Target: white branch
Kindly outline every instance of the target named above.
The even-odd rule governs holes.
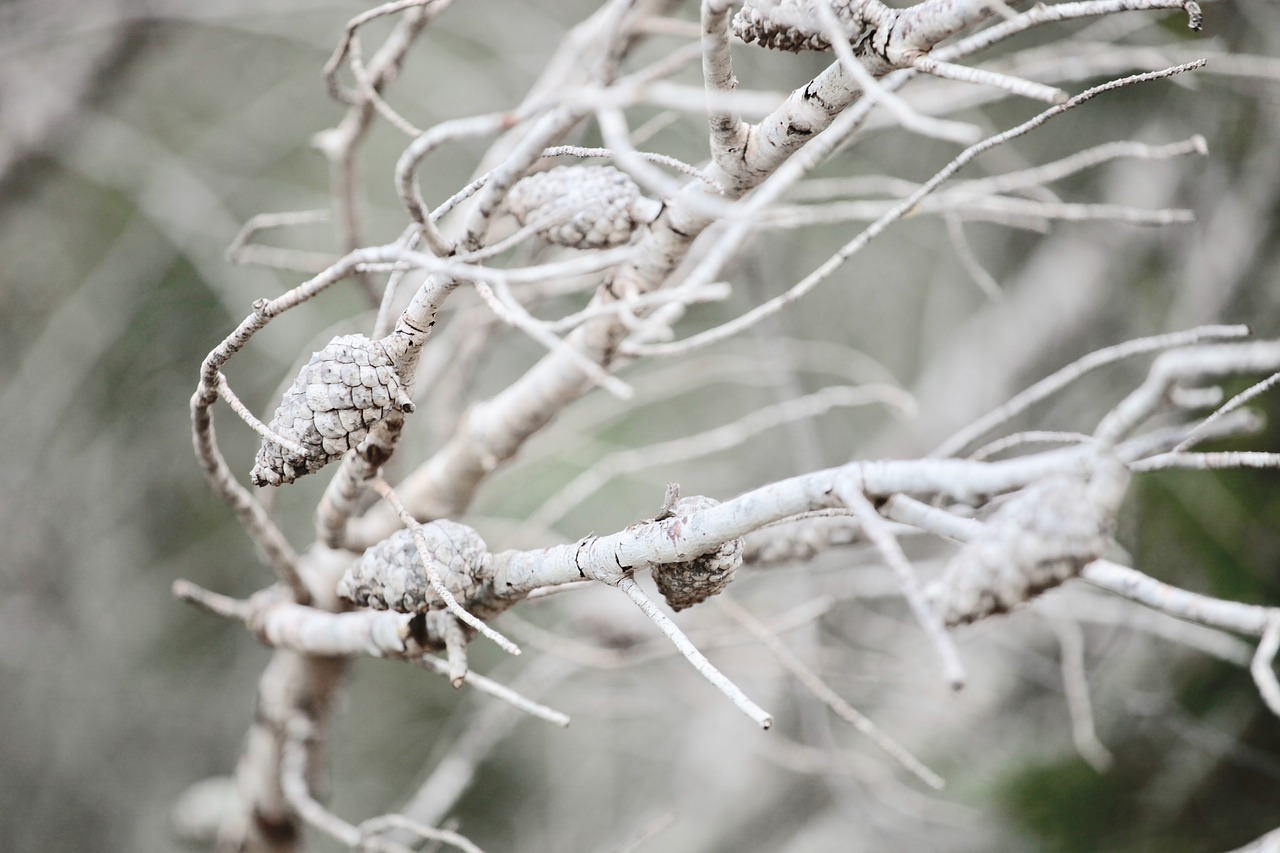
[[[477,690],[498,699],[527,714],[545,720],[563,728],[570,724],[569,716],[526,697],[513,689],[472,671],[467,671],[454,683],[455,688],[463,683],[469,684]],[[415,664],[455,680],[453,665],[430,655],[425,655],[412,659]]]
[[[836,481],[835,492],[860,522],[865,533],[897,576],[904,595],[913,613],[941,659],[944,674],[953,691],[964,687],[966,676],[958,652],[941,619],[928,602],[915,570],[898,543],[888,525],[875,509],[863,492],[861,483],[854,474]]]
[[[811,693],[915,776],[937,791],[945,787],[945,780],[913,755],[903,746],[885,733],[868,718],[842,698],[784,644],[778,639],[777,635],[752,614],[731,599],[723,597],[717,599],[719,606],[763,643],[785,668]]]
[[[730,699],[736,707],[763,729],[769,729],[773,722],[772,716],[757,705],[706,659],[671,620],[645,595],[631,578],[623,577],[616,584],[672,642],[698,673]]]
[[[1275,659],[1280,646],[1280,614],[1274,614],[1270,619],[1263,633],[1250,667],[1251,673],[1265,702],[1274,714],[1280,717],[1280,683],[1277,679],[1274,668]]]
[[[954,456],[964,451],[971,443],[1036,403],[1056,393],[1090,372],[1134,355],[1209,341],[1244,337],[1250,334],[1249,327],[1241,325],[1219,326],[1198,327],[1185,331],[1142,338],[1094,351],[1027,388],[994,410],[958,432],[930,453],[933,457]]]
[[[1085,665],[1085,655],[1083,633],[1075,621],[1052,619],[1050,623],[1058,639],[1061,653],[1061,666],[1064,690],[1072,724],[1072,738],[1081,757],[1096,771],[1101,773],[1110,768],[1114,760],[1112,754],[1098,738],[1095,729]]]

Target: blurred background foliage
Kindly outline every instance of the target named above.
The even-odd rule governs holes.
[[[172,849],[167,810],[191,782],[230,771],[253,711],[254,683],[269,654],[241,629],[175,603],[168,586],[177,577],[242,596],[270,581],[229,511],[208,491],[191,454],[187,404],[201,359],[261,296],[278,294],[301,277],[226,263],[222,253],[244,221],[258,212],[328,207],[328,166],[309,142],[342,115],[325,94],[319,71],[358,2],[12,0],[0,7],[0,467],[5,482],[0,539],[0,844],[6,851]],[[1098,774],[1073,752],[1052,634],[1026,612],[963,632],[974,683],[958,700],[940,689],[923,650],[904,642],[900,602],[856,587],[879,577],[861,554],[743,576],[734,595],[764,615],[836,589],[845,599],[803,635],[802,647],[831,683],[952,779],[945,803],[926,798],[854,734],[834,727],[748,644],[717,651],[715,660],[756,690],[773,693],[782,737],[851,757],[856,773],[812,772],[813,754],[763,742],[679,663],[669,659],[603,672],[551,671],[527,676],[576,720],[567,734],[524,720],[485,764],[455,813],[472,839],[491,850],[619,850],[627,838],[677,817],[645,850],[843,850],[847,849],[1205,851],[1237,846],[1280,823],[1280,725],[1264,710],[1245,669],[1112,624],[1084,626],[1099,733],[1117,761]],[[666,480],[721,498],[771,479],[860,456],[917,454],[1017,389],[1099,345],[1203,322],[1249,322],[1262,336],[1279,334],[1276,211],[1280,198],[1280,7],[1262,0],[1208,3],[1207,34],[1215,46],[1272,59],[1264,79],[1206,73],[1112,94],[974,165],[974,173],[1020,168],[1116,138],[1163,142],[1204,134],[1207,159],[1113,164],[1063,183],[1064,199],[1192,207],[1198,224],[1159,230],[1101,224],[1060,224],[1047,236],[976,223],[966,233],[1009,297],[991,305],[968,280],[936,219],[906,221],[808,299],[717,356],[787,352],[792,365],[763,384],[729,374],[679,391],[663,364],[635,367],[627,377],[653,393],[622,418],[614,401],[593,396],[581,402],[480,495],[475,520],[496,548],[519,539],[519,519],[604,453],[708,429],[754,409],[846,378],[853,362],[805,346],[837,344],[871,354],[919,398],[922,416],[912,423],[853,409],[770,432],[733,451],[620,479],[569,514],[558,528],[569,539],[653,515]],[[1259,604],[1280,602],[1280,496],[1274,472],[1146,474],[1130,492],[1123,539],[1141,569],[1189,588]],[[352,675],[333,738],[333,808],[354,820],[393,809],[486,706],[413,669],[363,661]],[[458,4],[412,50],[389,100],[419,125],[515,104],[565,31],[593,6],[576,2]],[[233,385],[260,414],[295,362],[334,332],[368,325],[367,305],[355,288],[340,288],[278,321],[230,366]],[[848,223],[764,235],[732,272],[735,299],[693,311],[684,329],[714,324],[794,282],[853,233]],[[955,151],[893,130],[873,134],[821,171],[923,179]],[[1144,363],[1110,369],[1029,415],[1026,424],[1083,427],[1141,376]],[[371,238],[388,241],[403,227],[389,173],[404,139],[380,123],[364,149]],[[604,593],[592,593],[571,620],[553,604],[529,608],[525,619],[634,643],[647,627]],[[812,76],[825,60],[738,50],[743,84],[779,92]],[[510,334],[488,360],[477,394],[491,393],[522,371],[537,348]],[[440,199],[476,167],[472,146],[449,146],[430,162],[425,185]],[[645,147],[698,161],[706,129],[689,118],[664,129]],[[316,483],[283,494],[278,510],[295,542],[307,542]],[[1197,41],[1172,16],[1126,37],[1193,54]],[[1012,100],[961,116],[996,131],[1029,116],[1039,107]],[[224,452],[247,472],[255,437],[222,413]],[[326,225],[270,234],[276,244],[335,252]],[[473,668],[518,680],[520,667],[478,643]],[[1268,396],[1269,432],[1232,447],[1280,447],[1280,405]],[[1063,28],[1030,33],[1020,47],[1057,40]],[[680,617],[691,629],[720,623],[697,612]],[[710,354],[690,364],[714,379]]]

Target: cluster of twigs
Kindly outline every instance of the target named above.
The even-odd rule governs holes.
[[[1280,343],[1251,341],[1244,326],[1212,326],[1139,340],[1100,351],[1044,379],[918,460],[856,462],[763,485],[723,502],[669,493],[657,514],[619,531],[534,550],[492,550],[473,528],[457,522],[483,483],[568,405],[597,386],[623,400],[636,392],[616,371],[634,360],[685,355],[742,333],[814,290],[886,229],[910,215],[945,216],[961,261],[993,299],[1000,289],[968,248],[962,223],[973,218],[1017,224],[1087,219],[1142,224],[1186,222],[1190,212],[1067,203],[1033,189],[1118,158],[1158,159],[1205,153],[1201,138],[1159,146],[1117,142],[996,178],[953,180],[975,158],[1115,89],[1149,84],[1202,67],[1197,60],[1114,79],[1077,93],[959,61],[1032,27],[1127,11],[1184,10],[1198,29],[1200,10],[1184,0],[1092,0],[1015,10],[992,2],[927,2],[894,10],[874,0],[787,0],[746,4],[704,0],[698,26],[677,19],[665,0],[612,0],[570,33],[524,101],[501,111],[418,127],[383,98],[411,47],[450,4],[445,0],[397,0],[352,18],[324,73],[329,92],[348,107],[343,120],[317,140],[330,163],[342,255],[338,260],[254,243],[258,231],[316,221],[314,211],[255,218],[231,247],[233,259],[316,273],[291,291],[265,299],[206,357],[191,405],[197,455],[214,490],[233,508],[276,576],[276,584],[239,601],[179,581],[175,594],[243,624],[277,652],[260,683],[259,709],[217,832],[226,849],[295,850],[304,823],[355,849],[396,850],[423,838],[474,851],[473,843],[438,824],[439,807],[350,825],[315,798],[324,737],[346,663],[359,655],[409,661],[561,726],[567,716],[469,669],[467,645],[480,634],[514,655],[521,647],[489,623],[516,604],[560,590],[601,583],[623,592],[707,680],[764,729],[774,718],[717,668],[635,581],[648,570],[673,608],[693,607],[725,590],[739,567],[807,558],[826,548],[866,541],[892,571],[949,684],[962,687],[966,671],[949,629],[1003,612],[1075,577],[1178,619],[1261,639],[1251,668],[1264,700],[1280,714],[1280,690],[1271,664],[1280,638],[1280,611],[1214,599],[1168,586],[1115,560],[1114,521],[1131,473],[1172,468],[1276,467],[1277,453],[1197,453],[1202,442],[1258,430],[1247,403],[1280,375]],[[223,368],[277,317],[346,280],[355,282],[378,308],[372,328],[338,338],[315,354],[265,424],[235,396]],[[690,305],[726,298],[725,268],[759,232],[833,221],[870,221],[856,236],[795,283],[734,319],[680,338],[676,326]],[[695,458],[776,425],[838,407],[879,403],[909,411],[914,403],[901,389],[883,383],[830,388],[701,435],[608,459],[549,498],[529,522],[547,529],[626,467]],[[882,115],[910,131],[966,146],[921,184],[895,180],[868,189],[884,198],[802,204],[838,191],[808,175]],[[1090,434],[1041,431],[992,436],[1018,415],[1101,366],[1159,351],[1145,382],[1111,409]],[[263,437],[253,482],[270,488],[304,476],[329,476],[308,549],[296,550],[244,479],[249,466],[223,458],[213,426],[219,398]],[[1052,104],[1025,122],[984,139],[975,125],[920,111],[898,92],[920,74]],[[836,61],[754,123],[743,118],[731,53],[759,47],[832,51]],[[370,246],[361,211],[360,152],[373,122],[380,118],[408,139],[393,174],[409,225],[392,243]],[[778,629],[722,597],[724,611],[821,700],[929,786],[941,787],[941,778],[863,716],[779,640]],[[704,115],[711,136],[707,161],[695,166],[638,147],[648,131],[628,127],[628,110],[656,103]],[[488,401],[467,399],[467,377],[499,326],[518,328],[547,351],[524,375]],[[447,198],[428,198],[420,173],[440,146],[495,136],[473,179]],[[923,579],[899,540],[922,533],[959,546],[935,578]],[[1079,653],[1068,696],[1082,753],[1107,760],[1092,731]],[[422,434],[439,440],[435,452],[396,484],[382,478],[382,465]],[[439,310],[469,288],[486,319],[451,318],[457,333],[433,334]],[[576,291],[592,294],[586,308],[549,321],[534,314],[548,298]],[[669,77],[700,58],[705,100],[695,104]],[[664,59],[635,68],[635,47],[658,37],[679,43]],[[366,58],[361,28],[386,16],[398,16],[390,35]],[[1271,377],[1223,403],[1218,386],[1237,375]],[[513,615],[512,632],[538,647],[556,644]],[[567,144],[587,123],[599,131],[602,149]],[[1065,627],[1063,649],[1080,645]]]

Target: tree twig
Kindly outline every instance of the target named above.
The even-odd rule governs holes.
[[[758,706],[706,659],[671,620],[662,613],[630,577],[623,577],[616,584],[672,642],[698,673],[730,699],[737,708],[754,721],[763,729],[769,729],[773,722],[772,716]]]

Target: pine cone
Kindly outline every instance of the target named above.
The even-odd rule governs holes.
[[[433,589],[418,552],[413,530],[403,528],[367,550],[346,573],[337,586],[337,595],[360,606],[406,613],[420,613],[443,608],[444,603]],[[464,607],[480,593],[489,557],[486,543],[472,528],[452,521],[438,520],[421,526],[433,568],[445,586]]]
[[[762,47],[793,52],[808,51],[827,51],[831,49],[831,43],[818,15],[813,10],[814,3],[826,0],[748,0],[733,19],[733,33],[747,43],[757,43]],[[866,29],[865,22],[851,10],[853,3],[836,0],[831,5],[850,42],[856,41]]]
[[[521,225],[533,225],[544,239],[553,244],[580,249],[606,248],[628,244],[637,225],[652,220],[642,212],[647,204],[656,204],[641,196],[639,188],[626,174],[611,166],[575,166],[558,167],[526,177],[515,184],[507,195],[506,206]]]
[[[322,350],[313,354],[283,398],[269,425],[271,430],[305,449],[306,455],[300,455],[269,439],[264,439],[251,474],[251,481],[258,486],[287,484],[308,473],[313,473],[358,445],[368,434],[370,429],[394,409],[411,412],[412,405],[402,387],[391,357],[381,343],[357,334],[337,337]]]
[[[964,546],[948,563],[941,576],[927,587],[926,595],[947,626],[970,623],[994,614],[1004,613],[1079,574],[1086,564],[1101,557],[1111,544],[1115,519],[1129,476],[1122,462],[1105,458],[1089,480],[1067,474],[1052,475],[1025,488],[996,511],[988,521],[986,534]]]
[[[737,568],[743,563],[744,540],[739,538],[724,544],[717,549],[688,561],[653,565],[651,572],[659,590],[673,610],[678,611],[691,607],[724,590],[732,580]],[[691,512],[717,505],[718,501],[701,496],[680,499],[672,511],[673,516]]]

